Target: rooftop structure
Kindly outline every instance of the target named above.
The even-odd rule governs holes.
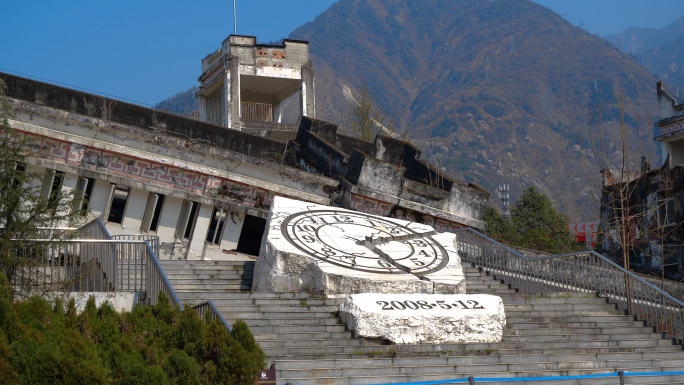
[[[309,59],[308,42],[293,40],[284,40],[281,45],[256,44],[256,37],[231,35],[223,41],[221,48],[206,56],[202,61],[202,73],[199,79],[200,89],[197,95],[200,101],[200,119],[207,122],[247,132],[265,134],[269,131],[295,131],[296,125],[282,123],[283,109],[283,102],[295,94],[299,93],[299,116],[314,117],[315,111],[313,77],[313,70]]]

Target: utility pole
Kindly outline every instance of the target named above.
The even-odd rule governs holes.
[[[236,6],[236,0],[233,0],[233,4],[234,18],[234,35],[237,35],[237,23]]]

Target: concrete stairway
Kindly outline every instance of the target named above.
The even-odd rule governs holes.
[[[251,289],[252,277],[254,265],[254,261],[203,261],[181,260],[159,260],[161,265],[174,290],[180,297],[182,293],[224,293],[249,292]]]
[[[681,371],[684,367],[684,351],[678,346],[602,299],[583,293],[557,293],[539,296],[520,295],[476,268],[464,267],[469,293],[487,293],[500,295],[504,300],[508,324],[501,343],[389,345],[352,337],[335,315],[342,299],[316,298],[301,293],[271,294],[243,292],[250,284],[253,262],[221,262],[164,261],[162,265],[183,303],[193,304],[212,299],[229,324],[238,318],[245,319],[271,362],[277,362],[278,384],[371,384],[396,382],[429,381],[474,377],[515,377],[566,376],[611,373],[621,370],[634,371]],[[684,376],[667,377],[626,377],[626,384],[644,384],[684,383]],[[552,384],[620,384],[619,379],[614,378],[578,379],[548,382]],[[526,384],[524,380],[505,384]]]

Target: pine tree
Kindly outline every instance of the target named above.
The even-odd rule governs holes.
[[[19,277],[25,291],[52,290],[56,288],[37,287],[38,281],[44,277],[32,274],[30,280],[28,271],[47,263],[49,258],[55,258],[48,252],[57,241],[76,236],[75,232],[45,229],[56,226],[62,226],[69,222],[72,196],[61,192],[61,174],[53,172],[30,172],[28,153],[41,151],[37,137],[25,135],[13,129],[9,120],[18,121],[8,97],[5,83],[0,78],[0,271],[12,282],[16,282]]]

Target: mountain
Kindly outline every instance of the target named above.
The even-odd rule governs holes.
[[[666,87],[677,97],[679,97],[680,91],[684,91],[684,34],[655,48],[644,51],[637,54],[638,60],[651,72],[657,77],[664,80],[669,87]]]
[[[318,118],[335,121],[346,104],[343,89],[364,79],[380,105],[404,127],[409,127],[425,158],[440,165],[444,171],[480,183],[492,191],[494,204],[497,184],[509,182],[513,201],[528,186],[535,185],[576,221],[596,218],[598,205],[591,197],[597,191],[586,179],[581,162],[579,133],[588,130],[588,106],[602,105],[602,116],[608,127],[610,157],[619,157],[617,121],[619,117],[617,92],[624,92],[629,134],[635,137],[637,114],[655,111],[655,79],[633,56],[622,53],[609,43],[572,25],[550,10],[531,1],[378,0],[340,0],[316,18],[293,31],[288,38],[309,40],[316,79],[316,112]],[[599,166],[590,159],[585,168],[597,180]],[[586,137],[582,143],[585,149],[590,145]]]
[[[199,111],[199,101],[195,94],[199,91],[199,87],[193,87],[185,91],[178,93],[171,97],[155,105],[155,109],[191,116],[194,111]]]
[[[623,52],[627,53],[636,54],[646,51],[650,51],[663,44],[684,35],[684,16],[680,18],[660,29],[650,28],[640,28],[632,27],[619,34],[605,36],[604,39],[615,45],[619,49]]]

